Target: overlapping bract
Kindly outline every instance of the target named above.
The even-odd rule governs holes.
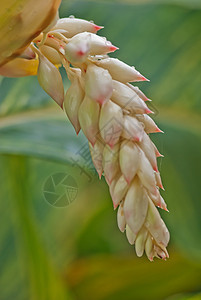
[[[126,235],[130,244],[135,244],[137,256],[143,256],[144,250],[151,261],[155,257],[166,259],[168,255],[166,248],[169,241],[169,233],[156,207],[167,210],[166,205],[158,190],[163,187],[157,165],[157,158],[160,154],[148,134],[161,131],[148,115],[152,113],[146,103],[149,99],[136,87],[129,82],[142,81],[148,80],[135,69],[117,59],[109,57],[107,54],[118,49],[103,37],[96,34],[101,27],[87,21],[71,17],[58,20],[55,26],[47,33],[36,38],[31,46],[39,60],[39,64],[37,73],[40,85],[60,106],[64,108],[77,134],[81,128],[88,140],[92,159],[100,179],[103,173],[108,184],[114,207],[118,208],[117,217],[118,226],[122,232],[126,230]],[[58,68],[62,63],[72,84],[65,95],[59,70]]]

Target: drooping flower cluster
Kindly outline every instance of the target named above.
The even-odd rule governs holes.
[[[100,178],[103,174],[108,184],[113,203],[114,209],[118,208],[117,217],[118,226],[122,232],[126,231],[126,235],[130,244],[135,244],[137,256],[143,256],[144,250],[151,261],[155,257],[166,259],[168,255],[166,248],[169,241],[169,233],[156,207],[167,210],[166,205],[158,190],[163,187],[157,165],[157,158],[160,154],[148,135],[155,132],[162,132],[148,114],[152,113],[145,102],[150,100],[137,88],[129,82],[147,81],[136,69],[117,59],[109,57],[108,53],[113,52],[118,49],[103,37],[96,34],[102,27],[90,22],[72,17],[61,19],[57,18],[49,27],[35,39],[18,60],[25,64],[25,60],[32,63],[37,71],[38,81],[42,87],[66,112],[78,135],[81,128],[89,142],[92,160]],[[65,95],[59,68],[63,64],[71,84]],[[5,65],[3,71],[5,75],[16,61]],[[27,75],[27,69],[22,67],[19,76]]]

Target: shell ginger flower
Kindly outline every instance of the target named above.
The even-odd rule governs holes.
[[[160,175],[157,166],[157,157],[161,155],[149,137],[150,133],[162,132],[148,114],[152,113],[147,104],[149,100],[138,87],[134,86],[129,82],[147,81],[147,79],[134,68],[115,58],[111,58],[108,54],[119,49],[104,37],[97,35],[97,31],[103,28],[90,22],[72,17],[60,19],[57,17],[51,26],[33,40],[22,54],[0,68],[0,74],[7,76],[19,76],[36,75],[41,86],[56,102],[65,111],[77,134],[82,130],[88,140],[93,163],[100,177],[104,176],[109,187],[114,209],[117,209],[117,221],[120,231],[125,232],[130,245],[135,245],[136,254],[140,257],[145,252],[150,261],[155,257],[164,259],[168,258],[167,246],[169,241],[169,233],[156,207],[167,210],[165,202],[161,196],[159,189],[163,188]],[[62,64],[71,83],[65,94],[62,79],[59,70]]]

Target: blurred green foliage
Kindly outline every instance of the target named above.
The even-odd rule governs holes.
[[[167,202],[170,213],[163,216],[171,232],[170,259],[166,262],[156,261],[152,264],[144,258],[138,260],[123,234],[118,231],[116,223],[116,214],[113,210],[107,186],[95,176],[92,183],[88,183],[88,179],[72,161],[86,142],[82,134],[77,137],[63,112],[47,96],[38,85],[36,78],[0,79],[0,201],[1,226],[0,231],[0,299],[33,300],[93,299],[102,300],[116,299],[135,300],[151,299],[156,300],[201,299],[201,220],[200,216],[201,204],[200,198],[201,142],[201,33],[200,29],[201,21],[200,1],[175,0],[169,1],[128,1],[88,2],[84,1],[63,1],[60,12],[62,17],[72,14],[78,17],[90,20],[94,20],[96,24],[106,26],[100,33],[105,36],[121,49],[113,55],[139,69],[152,82],[139,84],[140,88],[154,101],[151,107],[155,112],[155,120],[166,133],[152,136],[159,149],[166,157],[158,162],[166,190],[163,195]],[[72,204],[61,209],[49,205],[43,198],[43,186],[46,178],[56,172],[65,172],[72,175],[78,183],[78,196]]]

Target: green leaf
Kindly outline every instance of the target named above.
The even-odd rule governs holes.
[[[35,78],[5,79],[4,78],[1,83],[0,114],[2,115],[0,119],[0,135],[1,139],[0,148],[0,153],[21,154],[58,161],[64,163],[72,163],[72,158],[75,154],[86,142],[83,135],[77,137],[64,112],[43,92]]]
[[[15,209],[15,225],[17,225],[16,231],[16,235],[22,242],[17,244],[20,245],[19,251],[21,254],[21,259],[24,255],[23,263],[26,265],[24,267],[29,278],[30,289],[28,298],[33,299],[54,300],[58,298],[62,300],[71,299],[70,295],[67,290],[67,285],[64,286],[61,278],[57,274],[57,272],[53,265],[51,260],[43,246],[38,235],[34,218],[30,209],[29,198],[29,194],[27,181],[28,175],[28,166],[25,158],[16,156],[9,156],[5,161],[7,164],[7,170],[10,181],[10,189],[12,197],[14,201]]]
[[[191,291],[200,285],[200,265],[191,265],[182,257],[176,254],[171,253],[171,259],[166,262],[156,261],[153,263],[148,263],[143,259],[139,259],[133,258],[133,253],[129,256],[124,256],[98,255],[88,258],[84,258],[72,263],[67,272],[67,280],[73,290],[75,290],[80,300],[89,299],[105,300],[122,299],[136,299],[141,300],[148,299],[152,300],[159,299],[167,299],[167,297],[178,293],[182,293]]]

